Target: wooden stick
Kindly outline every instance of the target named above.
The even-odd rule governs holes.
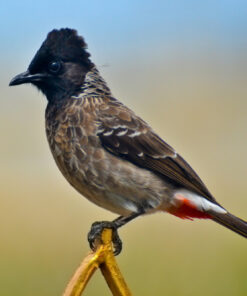
[[[80,296],[84,290],[87,284],[94,273],[99,267],[111,291],[114,296],[131,296],[131,293],[121,273],[116,261],[113,253],[112,242],[112,229],[104,229],[102,233],[101,242],[98,242],[98,246],[95,252],[91,252],[86,256],[68,284],[64,293],[63,296]]]

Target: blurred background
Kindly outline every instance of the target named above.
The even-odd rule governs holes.
[[[61,295],[70,277],[89,249],[86,236],[92,221],[112,219],[116,216],[90,203],[76,192],[60,174],[51,156],[45,136],[44,119],[46,100],[36,89],[27,85],[9,88],[8,83],[13,76],[25,70],[33,56],[50,30],[54,28],[67,27],[75,28],[85,37],[94,61],[116,96],[140,115],[193,166],[220,203],[237,215],[247,219],[246,181],[247,177],[247,130],[247,6],[246,1],[235,0],[181,1],[129,1],[97,0],[63,1],[23,1],[0,1],[0,66],[0,135],[1,139],[0,168],[0,236],[0,295],[39,296]],[[242,296],[247,295],[247,245],[243,238],[210,221],[184,221],[166,214],[158,214],[137,219],[119,231],[124,243],[123,252],[117,259],[134,296],[165,295],[181,296],[206,295]],[[87,287],[85,295],[111,295],[99,271]]]

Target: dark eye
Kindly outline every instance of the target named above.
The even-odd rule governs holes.
[[[59,61],[52,61],[54,62],[50,62],[48,66],[48,70],[53,74],[56,74],[60,71],[61,67],[61,62]]]

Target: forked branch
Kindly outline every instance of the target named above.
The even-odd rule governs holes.
[[[68,284],[64,293],[63,296],[80,296],[84,290],[87,284],[94,273],[99,267],[111,291],[114,296],[131,296],[131,293],[121,273],[116,261],[113,253],[112,240],[112,229],[104,229],[102,233],[101,240],[98,244],[97,248],[95,252],[91,252],[85,257]]]

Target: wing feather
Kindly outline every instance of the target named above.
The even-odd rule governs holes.
[[[202,181],[199,177],[184,159],[180,155],[176,153],[174,149],[159,137],[145,122],[126,107],[121,104],[111,105],[111,113],[114,109],[114,115],[109,114],[109,111],[100,112],[99,129],[98,135],[105,149],[117,156],[131,162],[140,167],[150,170],[161,177],[168,181],[168,180],[176,186],[188,189],[203,196],[209,200],[217,203]],[[128,116],[118,116],[124,113],[128,113]]]

